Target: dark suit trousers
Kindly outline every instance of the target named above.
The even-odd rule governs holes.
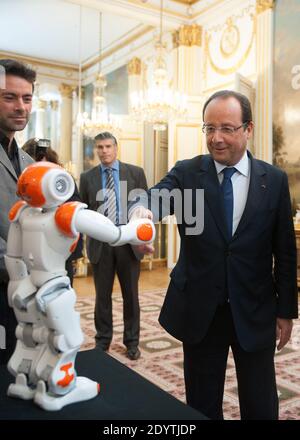
[[[0,364],[6,364],[9,360],[15,348],[16,342],[15,330],[17,325],[17,321],[13,310],[8,304],[7,291],[8,283],[0,283],[0,318],[1,332],[0,339],[1,343],[0,352]],[[3,327],[5,330],[5,335],[3,332]],[[3,342],[5,342],[5,347],[4,349]]]
[[[255,352],[246,352],[240,345],[237,339],[229,303],[218,307],[214,318],[204,339],[198,344],[193,345],[184,343],[184,369],[187,403],[207,416],[212,419],[223,419],[223,412],[222,408],[226,368],[229,346],[231,346],[234,358],[238,383],[238,390],[241,416],[241,420],[273,420],[278,418],[278,400],[276,386],[274,362],[274,347]]]
[[[124,325],[123,342],[126,347],[137,347],[139,342],[140,324],[140,312],[138,296],[138,283],[140,272],[140,262],[135,257],[130,245],[125,245],[118,247],[112,247],[104,242],[98,264],[92,264],[93,273],[96,291],[95,316],[96,338],[96,345],[109,345],[112,339],[113,331],[112,308],[112,292],[115,275],[117,273],[121,287],[123,302],[123,311]]]

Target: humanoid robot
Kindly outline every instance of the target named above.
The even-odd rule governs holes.
[[[37,162],[26,168],[18,179],[18,194],[22,200],[18,201],[11,209],[9,215],[11,222],[8,237],[5,261],[10,278],[8,289],[8,300],[15,313],[18,323],[16,330],[17,343],[16,348],[8,364],[9,371],[17,379],[8,387],[8,395],[23,399],[33,399],[35,403],[47,410],[58,410],[68,404],[93,398],[99,393],[99,384],[85,377],[77,377],[74,367],[76,355],[83,341],[79,313],[74,310],[76,297],[65,271],[65,261],[73,250],[80,232],[114,246],[128,243],[134,245],[153,242],[155,235],[154,223],[147,219],[138,220],[117,228],[108,218],[97,212],[86,209],[86,205],[79,202],[66,202],[74,192],[74,179],[60,166],[47,162]]]

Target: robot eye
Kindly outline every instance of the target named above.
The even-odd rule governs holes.
[[[64,179],[58,179],[55,184],[56,189],[59,193],[64,194],[66,192],[67,184],[66,180]]]

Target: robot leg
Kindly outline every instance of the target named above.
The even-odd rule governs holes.
[[[47,330],[43,325],[41,315],[36,306],[35,297],[36,288],[27,279],[26,283],[21,283],[12,296],[11,301],[18,323],[16,330],[17,343],[15,350],[8,363],[8,369],[10,373],[16,377],[15,383],[10,384],[7,392],[9,396],[16,397],[27,400],[28,399],[33,399],[38,378],[35,374],[35,367],[45,348],[45,344],[48,334]]]
[[[75,291],[71,288],[67,277],[60,277],[45,284],[39,291],[37,295],[37,302],[42,309],[44,323],[49,331],[48,346],[36,366],[36,374],[40,379],[34,399],[35,403],[47,410],[58,410],[68,404],[89,399],[95,397],[99,391],[99,385],[95,382],[83,377],[77,377],[74,365],[77,353],[83,340],[83,335],[80,326],[80,314],[74,310],[76,298]]]

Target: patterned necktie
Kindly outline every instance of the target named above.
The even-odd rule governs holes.
[[[237,170],[233,167],[227,167],[222,170],[224,176],[223,181],[221,185],[221,188],[224,200],[225,213],[228,232],[230,237],[232,237],[233,217],[233,188],[231,178],[233,175]]]
[[[116,195],[114,181],[113,176],[113,172],[112,168],[108,168],[104,171],[106,171],[106,187],[105,206],[104,215],[107,217],[115,224],[117,223],[117,212]]]

